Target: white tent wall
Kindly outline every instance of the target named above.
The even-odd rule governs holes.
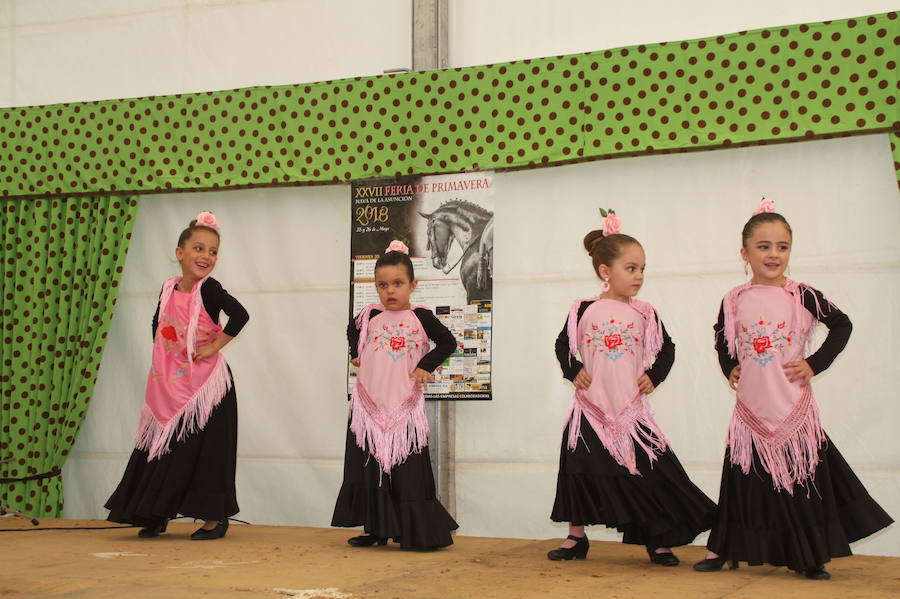
[[[827,431],[874,495],[893,516],[900,514],[900,443],[892,428],[899,419],[892,382],[897,379],[899,206],[887,136],[876,136],[602,162],[497,175],[495,401],[458,406],[457,417],[457,493],[461,534],[534,537],[563,536],[564,528],[549,522],[561,428],[572,388],[561,379],[551,349],[571,299],[593,295],[597,288],[579,241],[602,205],[617,207],[626,228],[644,242],[650,266],[642,298],[657,304],[679,349],[675,369],[652,398],[658,418],[691,476],[715,499],[731,396],[719,373],[711,347],[711,326],[721,294],[743,279],[737,253],[739,229],[760,196],[766,193],[790,219],[797,235],[791,275],[820,287],[853,318],[856,328],[847,351],[815,384]],[[69,517],[104,517],[102,504],[122,474],[137,421],[149,356],[149,325],[161,281],[178,270],[171,256],[178,231],[200,208],[215,211],[226,227],[217,277],[246,304],[252,316],[246,332],[225,351],[235,373],[240,407],[239,492],[243,518],[260,523],[327,525],[340,479],[346,416],[344,389],[349,231],[348,186],[319,187],[143,197],[119,300],[91,409],[64,473]],[[0,0],[0,106],[24,105],[293,83],[372,74],[410,63],[411,7],[409,0]],[[719,34],[760,27],[850,17],[896,9],[893,2],[874,0],[719,2],[575,2],[450,0],[449,26],[451,67]],[[900,535],[894,527],[855,547],[861,553],[900,555]]]
[[[385,69],[411,66],[411,4],[409,0],[137,0],[0,0],[0,106],[15,106],[205,91],[264,85],[280,85],[379,74]]]
[[[640,0],[629,2],[605,0],[566,0],[558,3],[540,0],[450,0],[449,31],[450,66],[465,66],[593,51],[632,45],[685,40],[773,26],[847,18],[896,10],[896,3],[889,0],[791,0],[759,0],[755,2],[702,0]]]
[[[677,360],[669,379],[651,396],[658,419],[689,473],[711,498],[717,497],[723,442],[734,398],[720,374],[711,343],[711,328],[723,293],[744,279],[738,252],[740,229],[761,195],[774,199],[795,228],[795,246],[790,275],[819,287],[854,319],[855,332],[845,353],[814,383],[827,431],[872,493],[890,513],[900,514],[900,439],[892,431],[899,415],[895,397],[900,243],[896,234],[900,213],[887,136],[876,136],[610,161],[496,175],[494,401],[459,404],[457,412],[457,503],[461,534],[535,538],[564,536],[564,528],[547,520],[553,497],[562,423],[573,389],[561,377],[551,349],[573,298],[595,295],[599,286],[580,244],[585,231],[599,222],[597,206],[615,206],[626,230],[643,241],[648,258],[647,281],[640,297],[656,305],[677,345]],[[142,399],[150,348],[149,325],[161,281],[179,270],[172,257],[177,232],[199,209],[213,210],[223,224],[222,252],[215,276],[250,309],[250,325],[225,352],[235,374],[240,412],[238,486],[243,518],[256,523],[327,526],[340,483],[346,418],[345,380],[349,255],[349,190],[346,186],[146,196],[140,206],[120,296],[91,409],[65,471],[67,516],[104,517],[103,503],[117,482],[127,459]],[[900,555],[900,532],[892,529],[858,545],[858,552]],[[597,530],[591,536],[617,537]]]
[[[0,0],[0,107],[216,90],[258,85],[276,85],[380,74],[385,69],[411,66],[412,0],[109,0]],[[544,0],[449,0],[448,39],[450,66],[465,66],[610,48],[627,45],[689,39],[763,27],[853,17],[897,9],[893,0],[758,0],[754,2],[700,0],[619,2],[587,0],[548,2]]]

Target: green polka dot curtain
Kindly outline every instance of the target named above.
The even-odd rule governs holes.
[[[896,56],[899,23],[895,12],[838,21],[764,29],[689,41],[649,45],[468,68],[194,94],[0,110],[0,197],[152,192],[339,182],[381,175],[422,174],[553,165],[575,161],[888,131],[898,127]]]
[[[61,516],[63,505],[63,492],[60,471],[75,440],[91,398],[129,244],[137,203],[136,197],[107,197],[19,200],[0,200],[2,235],[0,250],[0,294],[2,298],[0,364],[0,458],[13,458],[0,465],[0,504],[36,516]]]

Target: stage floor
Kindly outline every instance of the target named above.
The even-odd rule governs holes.
[[[620,597],[790,597],[794,599],[833,597],[849,598],[900,597],[900,558],[861,556],[837,559],[827,566],[834,577],[829,581],[810,581],[784,569],[765,566],[703,574],[693,572],[690,565],[705,555],[702,547],[686,547],[677,552],[683,563],[676,569],[650,565],[643,548],[606,542],[593,543],[587,561],[549,562],[544,555],[560,541],[457,537],[455,546],[435,552],[405,552],[394,544],[379,548],[352,548],[345,543],[354,530],[233,525],[223,540],[200,542],[187,539],[197,525],[179,520],[169,524],[169,532],[155,539],[138,539],[134,528],[111,530],[35,530],[28,532],[0,532],[0,598],[48,597],[137,599],[152,598],[222,597],[378,598],[439,598]],[[105,526],[103,521],[43,519],[41,528]],[[0,529],[33,528],[26,520],[0,517]]]

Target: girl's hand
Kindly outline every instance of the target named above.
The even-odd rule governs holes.
[[[360,364],[360,360],[358,357],[350,360],[350,363],[354,366],[358,368],[359,368]]]
[[[651,393],[655,390],[655,386],[647,374],[645,372],[637,381],[638,386],[641,393],[646,395]]]
[[[235,338],[223,332],[222,331],[214,340],[207,344],[196,348],[192,358],[193,362],[202,359],[213,356],[221,350],[221,349]]]
[[[739,365],[733,368],[728,378],[728,383],[730,387],[735,391],[740,378],[741,370],[741,366]]]
[[[432,374],[420,368],[417,368],[410,373],[410,378],[414,379],[416,383],[422,391],[425,391],[427,383],[435,381]]]
[[[801,360],[787,363],[783,368],[787,377],[790,382],[800,382],[802,386],[808,385],[815,373],[814,373],[806,360]]]
[[[584,368],[582,368],[573,380],[572,382],[577,389],[586,390],[590,385],[592,381],[591,377],[589,376]]]
[[[196,348],[191,360],[196,361],[201,360],[208,357],[214,356],[219,351],[219,347],[213,342]]]

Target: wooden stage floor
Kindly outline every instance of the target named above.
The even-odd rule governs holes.
[[[704,556],[703,547],[688,547],[677,550],[683,564],[675,569],[650,565],[643,548],[607,542],[593,542],[587,561],[549,562],[544,555],[560,541],[457,537],[455,546],[435,552],[406,552],[394,544],[379,548],[352,548],[345,543],[353,530],[233,525],[224,539],[202,542],[187,539],[197,525],[179,520],[169,524],[169,532],[155,539],[138,539],[134,528],[103,530],[39,530],[0,533],[0,598],[95,598],[140,599],[299,597],[306,599],[511,598],[549,597],[562,598],[624,597],[676,598],[762,597],[772,599],[900,597],[900,558],[857,556],[835,560],[827,566],[833,577],[830,581],[810,581],[782,568],[763,566],[703,574],[694,572],[690,565]],[[106,526],[102,521],[44,519],[41,528]],[[33,528],[26,520],[0,517],[0,529]]]

